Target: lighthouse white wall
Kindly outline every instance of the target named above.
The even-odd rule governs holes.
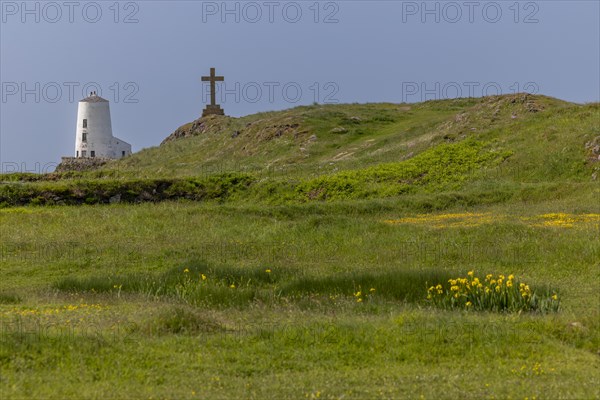
[[[79,102],[78,107],[76,137],[75,152],[76,150],[76,157],[92,157],[116,159],[131,154],[131,144],[113,136],[112,131],[109,102],[106,100],[96,95],[91,96]]]

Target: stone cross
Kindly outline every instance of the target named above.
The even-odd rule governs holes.
[[[215,76],[215,68],[210,68],[210,76],[202,76],[201,79],[203,82],[210,81],[211,99],[211,103],[203,110],[202,117],[209,115],[224,115],[224,110],[220,106],[216,104],[216,81],[224,81],[224,76]]]

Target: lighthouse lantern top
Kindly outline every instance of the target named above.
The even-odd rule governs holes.
[[[90,92],[90,95],[87,97],[79,101],[82,102],[87,102],[91,103],[102,102],[107,102],[109,101],[97,95],[95,91],[94,92]]]

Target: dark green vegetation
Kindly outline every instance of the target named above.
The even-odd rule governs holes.
[[[599,398],[600,357],[599,186],[593,177],[599,168],[595,146],[600,144],[600,105],[576,105],[540,96],[517,95],[405,105],[392,104],[313,106],[237,119],[214,118],[178,129],[179,138],[92,171],[59,173],[45,176],[14,175],[2,178],[0,220],[2,243],[0,297],[0,392],[3,398],[413,398]],[[561,303],[558,312],[496,312],[437,308],[427,298],[429,286],[463,276],[473,269],[477,276],[511,274],[545,298],[556,293]]]
[[[231,268],[225,267],[213,268],[203,265],[183,269],[177,268],[162,274],[137,274],[118,276],[98,276],[80,279],[72,277],[61,279],[54,285],[57,289],[74,293],[83,292],[106,293],[106,292],[137,293],[152,297],[160,297],[175,298],[196,306],[207,305],[213,307],[248,307],[255,303],[267,304],[273,306],[295,301],[301,301],[308,296],[314,295],[327,297],[342,296],[350,297],[360,292],[370,294],[377,293],[377,298],[421,303],[425,306],[423,288],[427,282],[449,279],[449,275],[443,271],[398,271],[351,273],[342,273],[331,276],[321,277],[300,274],[293,270],[278,269],[274,272],[270,269]]]
[[[7,185],[1,187],[0,204],[4,206],[13,205],[69,205],[92,204],[108,204],[114,202],[134,203],[184,199],[200,201],[205,200],[225,200],[234,193],[244,189],[252,183],[253,178],[247,175],[233,174],[219,175],[199,179],[190,178],[184,179],[109,180],[86,180],[68,181],[64,180],[50,183],[46,182],[28,185],[23,184]]]

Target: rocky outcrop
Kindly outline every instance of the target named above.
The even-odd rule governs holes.
[[[588,161],[593,162],[599,162],[600,160],[600,135],[594,138],[586,143],[585,146]]]
[[[230,117],[214,115],[208,115],[210,116],[203,117],[180,127],[161,142],[161,145],[180,139],[188,137],[195,136],[207,133],[217,133],[228,129],[232,122]]]
[[[225,133],[232,139],[243,137],[249,138],[256,144],[282,137],[297,139],[309,132],[301,127],[302,118],[293,116],[284,116],[276,118],[268,118],[256,120],[243,125],[233,117],[209,115],[196,120],[180,127],[163,141],[161,145],[180,139],[207,134],[212,134]]]

